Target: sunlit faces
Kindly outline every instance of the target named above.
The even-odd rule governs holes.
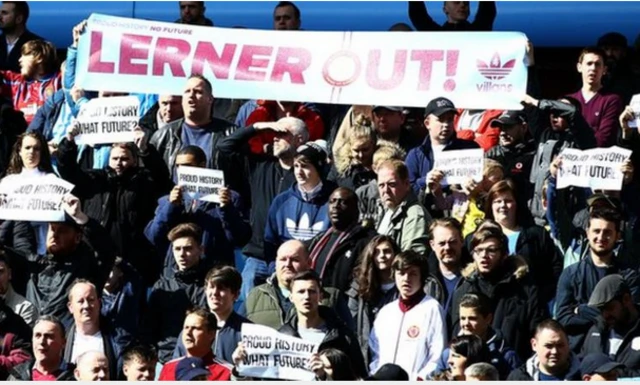
[[[200,356],[206,353],[210,349],[215,337],[216,331],[208,329],[206,320],[197,314],[189,314],[184,321],[182,335],[182,341],[186,349],[191,355]]]
[[[42,145],[37,138],[28,135],[23,138],[22,143],[19,154],[24,168],[31,170],[35,169],[39,166],[41,158]]]
[[[462,241],[460,233],[455,229],[448,227],[438,226],[434,228],[430,242],[430,245],[440,263],[446,266],[455,266],[459,264],[462,252]]]
[[[539,360],[539,365],[545,369],[549,373],[556,373],[563,368],[566,368],[569,362],[570,350],[569,344],[566,336],[563,334],[550,329],[542,329],[531,341],[533,350],[536,353]]]
[[[402,299],[407,299],[422,289],[423,283],[423,277],[421,277],[421,272],[419,266],[410,266],[405,269],[396,271],[394,273],[394,277],[396,285]]]
[[[390,271],[392,267],[393,261],[395,256],[394,251],[392,245],[388,242],[383,242],[375,247],[375,251],[374,262],[376,267],[379,271],[384,272]]]
[[[375,143],[371,139],[367,138],[357,138],[352,141],[351,146],[351,155],[352,163],[361,165],[368,168],[371,168],[373,159],[373,154],[375,150]]]
[[[69,297],[68,310],[73,316],[76,323],[82,323],[97,324],[100,315],[101,303],[94,286],[87,283],[76,283],[71,289]]]
[[[425,118],[424,124],[428,131],[432,144],[437,144],[444,145],[449,142],[454,134],[454,118],[456,113],[453,111],[449,111],[438,116],[431,114]]]
[[[589,225],[587,229],[587,236],[590,248],[593,253],[598,256],[606,256],[613,252],[620,237],[620,232],[616,229],[616,225],[614,222],[596,218],[594,218],[589,220]]]
[[[491,238],[477,245],[472,252],[473,258],[479,273],[484,274],[490,273],[490,272],[495,270],[502,262],[505,256],[498,240],[494,238]]]
[[[382,166],[378,171],[378,185],[381,201],[386,208],[395,208],[401,203],[409,192],[411,187],[409,181],[400,179],[391,167]]]
[[[110,152],[109,163],[109,167],[115,171],[117,175],[121,175],[128,169],[134,166],[134,160],[133,156],[129,150],[125,148],[119,147],[113,147]]]
[[[291,287],[291,293],[290,298],[298,313],[306,316],[317,313],[320,302],[322,298],[321,295],[321,290],[317,282],[313,280],[297,280],[292,282]]]
[[[601,83],[602,78],[606,71],[603,59],[599,54],[588,53],[583,55],[582,59],[577,65],[577,69],[580,74],[581,72],[583,84],[593,85],[597,85]]]
[[[184,271],[193,267],[198,264],[203,253],[203,248],[197,240],[192,237],[182,237],[173,241],[171,245],[175,261],[178,267],[179,271]]]
[[[510,191],[505,191],[495,195],[491,203],[491,207],[493,215],[495,221],[502,225],[506,225],[507,224],[512,225],[516,223],[516,213],[517,209],[515,197],[513,195]]]

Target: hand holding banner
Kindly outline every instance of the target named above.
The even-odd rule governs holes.
[[[138,123],[140,102],[138,98],[134,96],[124,96],[122,97],[109,97],[92,99],[81,106],[77,119],[80,126],[80,134],[74,138],[77,144],[94,144],[109,143],[134,142],[134,129]]]
[[[185,194],[192,200],[196,200],[220,203],[219,189],[224,186],[224,175],[223,171],[203,168],[184,166],[180,166],[177,170],[178,185],[182,187]],[[188,205],[189,201],[184,203]]]
[[[246,354],[242,364],[238,366],[240,376],[275,379],[310,381],[315,378],[315,374],[309,368],[309,361],[312,354],[317,353],[318,345],[301,339],[280,333],[273,329],[262,325],[244,323],[241,330],[242,336],[242,342],[245,348]]]
[[[608,190],[621,190],[624,176],[621,170],[621,166],[630,156],[632,151],[615,146],[608,148],[596,148],[582,151],[576,149],[566,148],[561,152],[562,164],[558,171],[557,189],[562,189],[571,186]]]
[[[65,195],[71,192],[74,187],[72,184],[51,174],[47,176],[30,178],[26,177],[6,178],[0,184],[0,219],[9,220],[49,222],[57,222],[64,221],[65,217],[65,213],[62,207],[62,200]]]
[[[483,177],[484,153],[482,149],[441,151],[434,154],[434,162],[433,169],[441,171],[444,175],[442,185],[462,184],[466,179],[470,178],[477,182],[481,181]]]

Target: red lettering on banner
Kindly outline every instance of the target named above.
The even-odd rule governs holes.
[[[274,67],[271,74],[270,80],[276,82],[282,82],[285,73],[288,73],[292,84],[305,84],[303,72],[310,66],[312,59],[311,54],[306,48],[298,48],[280,47],[277,52]],[[296,62],[290,62],[290,59],[296,59]]]
[[[235,80],[265,81],[266,77],[266,71],[258,71],[252,70],[253,68],[264,69],[268,67],[270,60],[270,56],[273,50],[273,47],[258,46],[252,45],[247,45],[243,47],[236,70],[235,76]]]
[[[444,50],[418,50],[412,52],[411,59],[413,61],[420,61],[420,69],[417,89],[420,91],[428,91],[430,87],[430,83],[433,64],[434,61],[442,61],[444,57]]]
[[[164,76],[164,68],[167,63],[172,75],[179,77],[186,77],[182,63],[190,53],[191,46],[190,46],[189,42],[181,39],[165,38],[158,38],[153,58],[152,76]]]
[[[148,60],[149,56],[149,45],[152,40],[152,36],[146,36],[130,34],[123,34],[120,50],[119,67],[119,71],[121,74],[146,75],[148,71],[148,64],[135,64],[131,61],[135,59],[143,59]],[[146,47],[140,48],[134,47],[134,45],[146,45]]]
[[[115,70],[115,63],[111,62],[105,62],[101,61],[102,46],[102,42],[103,36],[102,32],[92,31],[90,38],[90,48],[88,68],[88,72],[101,73],[107,73],[112,74]]]
[[[205,63],[208,64],[208,67],[217,79],[228,79],[230,67],[236,50],[236,44],[225,44],[220,56],[211,42],[198,42],[194,56],[192,68],[192,73],[197,73],[202,74]]]
[[[386,80],[380,79],[379,75],[381,56],[381,49],[370,50],[369,54],[366,75],[367,84],[371,87],[378,90],[390,90],[395,88],[401,84],[405,76],[407,56],[407,50],[398,50],[395,52],[395,56],[392,75]]]

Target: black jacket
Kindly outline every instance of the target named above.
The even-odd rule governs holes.
[[[97,293],[101,293],[104,285],[109,275],[115,259],[115,252],[111,239],[103,227],[93,219],[90,219],[83,229],[85,241],[81,242],[74,252],[67,255],[53,255],[49,254],[42,256],[35,254],[22,255],[15,250],[12,257],[21,270],[27,272],[28,278],[26,297],[38,310],[40,314],[54,315],[60,319],[67,328],[72,324],[73,319],[67,308],[67,297],[68,291],[75,280],[80,278],[87,279],[95,285]]]
[[[36,362],[32,360],[16,366],[10,371],[10,375],[7,381],[33,381],[32,375],[32,371],[35,363]],[[76,381],[74,374],[74,370],[75,368],[72,364],[68,364],[63,362],[60,366],[58,374],[56,377],[56,381]]]
[[[453,305],[453,298],[448,307],[447,304],[447,300],[448,298],[444,278],[439,267],[439,262],[434,252],[432,251],[427,258],[428,270],[429,273],[426,279],[424,287],[425,293],[438,301],[442,307],[445,315],[447,330],[451,330],[453,323],[450,317],[449,307]],[[466,266],[473,261],[472,258],[467,251],[467,247],[463,247],[460,266]],[[463,280],[461,278],[455,288],[453,293],[461,284]]]
[[[139,271],[149,285],[154,282],[159,272],[159,267],[149,263],[152,257],[151,246],[144,235],[145,226],[153,218],[158,198],[167,192],[169,177],[158,153],[153,147],[149,146],[147,154],[140,154],[147,168],[132,167],[119,176],[109,166],[104,169],[83,171],[76,162],[78,148],[75,142],[70,142],[65,138],[60,142],[58,169],[61,177],[75,185],[74,192],[83,202],[83,210],[90,218],[94,219],[107,229],[119,255]]]
[[[615,361],[626,366],[622,371],[621,377],[640,377],[640,317],[623,338],[622,342],[615,355],[611,358]],[[581,351],[582,356],[592,353],[600,353],[609,354],[609,334],[611,329],[605,325],[601,318],[596,325],[592,326],[588,333]],[[640,307],[636,306],[637,311],[640,311]]]
[[[481,293],[487,296],[493,301],[494,308],[493,329],[501,331],[506,342],[513,347],[519,357],[527,357],[531,355],[530,338],[538,323],[547,317],[547,311],[546,304],[541,304],[539,300],[538,288],[530,281],[527,265],[523,258],[509,256],[499,270],[495,272],[494,277],[483,277],[477,272],[475,262],[463,270],[463,281],[453,295],[453,303],[458,304],[463,296],[470,293]],[[459,329],[459,310],[458,306],[452,306],[450,310],[453,326],[448,335],[458,335]]]
[[[13,104],[11,100],[0,98],[0,175],[4,175],[9,164],[10,158],[13,151],[13,147],[16,141],[18,136],[26,131],[27,125],[24,115],[21,111],[17,111],[13,109]],[[0,38],[0,43],[4,43],[4,39]]]
[[[333,254],[328,256],[325,265],[324,272],[319,272],[324,287],[333,287],[345,292],[349,289],[353,275],[353,270],[362,252],[372,238],[378,233],[373,229],[356,225],[341,242],[336,246]],[[329,231],[333,231],[332,228],[318,235],[310,240],[308,250],[313,254],[320,241]],[[317,270],[322,267],[317,267],[316,272]]]
[[[176,272],[173,278],[162,278],[156,282],[150,293],[142,329],[147,342],[157,345],[159,361],[165,363],[171,360],[178,336],[182,330],[187,310],[194,306],[206,307],[206,300],[204,292],[204,278],[206,273],[199,265],[186,271]]]
[[[264,259],[264,235],[269,209],[274,198],[279,194],[289,189],[295,182],[293,168],[286,170],[282,168],[277,158],[266,155],[257,155],[250,152],[248,141],[257,131],[251,126],[239,129],[218,143],[218,151],[225,156],[243,156],[249,169],[249,184],[251,188],[251,215],[250,219],[252,230],[251,240],[243,249],[243,254],[259,259]]]
[[[475,20],[472,22],[465,21],[457,24],[447,22],[441,26],[434,21],[428,13],[424,1],[409,1],[408,7],[409,17],[413,25],[417,31],[492,31],[495,18],[497,13],[496,6],[494,1],[480,1]]]
[[[12,311],[12,309],[5,305],[4,301],[0,299],[0,352],[1,356],[0,365],[0,380],[6,380],[11,369],[27,360],[31,357],[32,349],[32,330],[21,317]],[[11,333],[12,337],[7,336]]]
[[[119,379],[119,374],[122,369],[122,353],[126,346],[116,339],[109,329],[101,322],[100,330],[103,342],[104,353],[107,358],[109,365],[109,378],[114,381]],[[73,355],[74,341],[76,334],[76,328],[74,323],[67,331],[66,342],[63,359],[66,362],[70,362]]]
[[[356,375],[363,378],[367,376],[368,371],[365,365],[358,340],[354,334],[330,307],[320,306],[319,309],[320,316],[325,322],[328,331],[323,341],[318,348],[318,352],[328,348],[333,348],[341,351],[351,358],[352,367]],[[295,337],[300,338],[298,331],[298,317],[296,312],[278,331],[281,333]]]
[[[23,45],[29,41],[36,40],[46,40],[26,29],[24,32],[17,40],[11,52],[8,52],[7,43],[4,34],[0,40],[0,70],[9,70],[18,73],[20,72],[20,67],[19,60],[21,56],[21,49]]]
[[[539,381],[540,370],[539,369],[539,361],[536,355],[534,355],[527,360],[524,365],[512,371],[508,376],[507,381]],[[581,381],[580,362],[579,358],[572,354],[570,358],[571,363],[564,379],[566,381]]]
[[[343,174],[339,174],[335,166],[332,166],[327,179],[336,183],[340,187],[347,188],[355,192],[360,187],[367,184],[372,180],[376,179],[377,177],[376,173],[359,165],[350,165]]]
[[[533,161],[538,147],[534,139],[529,139],[524,142],[511,147],[504,147],[499,144],[491,148],[485,155],[486,158],[495,160],[503,166],[505,173],[505,177],[509,178],[515,183],[518,195],[518,205],[523,205],[527,207],[529,199],[533,196],[533,185],[530,181],[530,175]]]

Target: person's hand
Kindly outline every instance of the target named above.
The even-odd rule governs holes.
[[[324,369],[324,365],[318,353],[315,353],[311,355],[309,363],[309,369],[314,372],[317,378],[324,380],[326,377],[326,373]]]
[[[220,207],[224,207],[231,204],[232,202],[232,195],[230,190],[226,187],[221,187],[219,190]]]
[[[148,142],[146,132],[136,125],[133,132],[134,134],[134,143],[142,154],[146,153],[147,147]]]
[[[442,187],[441,182],[444,177],[444,173],[439,170],[434,169],[429,172],[426,177],[426,183],[428,191],[432,193],[441,191]]]
[[[562,166],[562,157],[560,156],[556,156],[552,162],[551,162],[549,170],[550,174],[553,178],[557,178],[559,168]]]
[[[521,104],[525,106],[530,106],[537,107],[539,104],[539,100],[536,99],[527,94],[523,97]]]
[[[80,124],[78,121],[74,120],[71,124],[67,129],[67,133],[66,137],[68,141],[72,142],[74,141],[76,136],[77,136],[81,133],[81,129]]]
[[[177,185],[175,186],[174,186],[170,193],[169,198],[169,202],[172,204],[177,205],[181,205],[182,203],[182,190],[181,186]]]
[[[477,182],[471,178],[467,178],[461,185],[463,193],[464,193],[469,196],[470,196],[480,187],[480,183]]]
[[[87,25],[87,20],[84,20],[78,24],[74,27],[72,32],[73,38],[73,42],[72,46],[77,48],[80,37],[85,30]]]
[[[623,174],[623,184],[626,185],[630,183],[633,179],[634,173],[634,168],[633,164],[630,159],[628,159],[622,164],[620,169]]]
[[[48,146],[51,157],[53,157],[57,155],[58,147],[58,143],[57,143],[53,140],[52,140],[48,142]]]
[[[631,134],[632,129],[629,125],[630,121],[635,119],[635,114],[631,106],[626,106],[622,113],[619,117],[619,122],[622,129],[625,137]]]
[[[72,89],[70,91],[70,96],[72,97],[73,101],[77,103],[79,99],[80,99],[85,96],[85,91],[82,89],[74,85]]]
[[[532,42],[529,40],[527,40],[526,45],[526,56],[528,60],[528,66],[531,67],[531,66],[535,65],[534,47],[533,46]]]
[[[87,223],[89,218],[82,212],[81,208],[81,204],[79,199],[73,195],[68,194],[63,197],[62,203],[62,207],[65,212],[79,225],[83,225]]]
[[[232,354],[232,360],[234,364],[236,367],[240,365],[246,357],[247,356],[245,348],[243,343],[239,342],[236,348]]]

